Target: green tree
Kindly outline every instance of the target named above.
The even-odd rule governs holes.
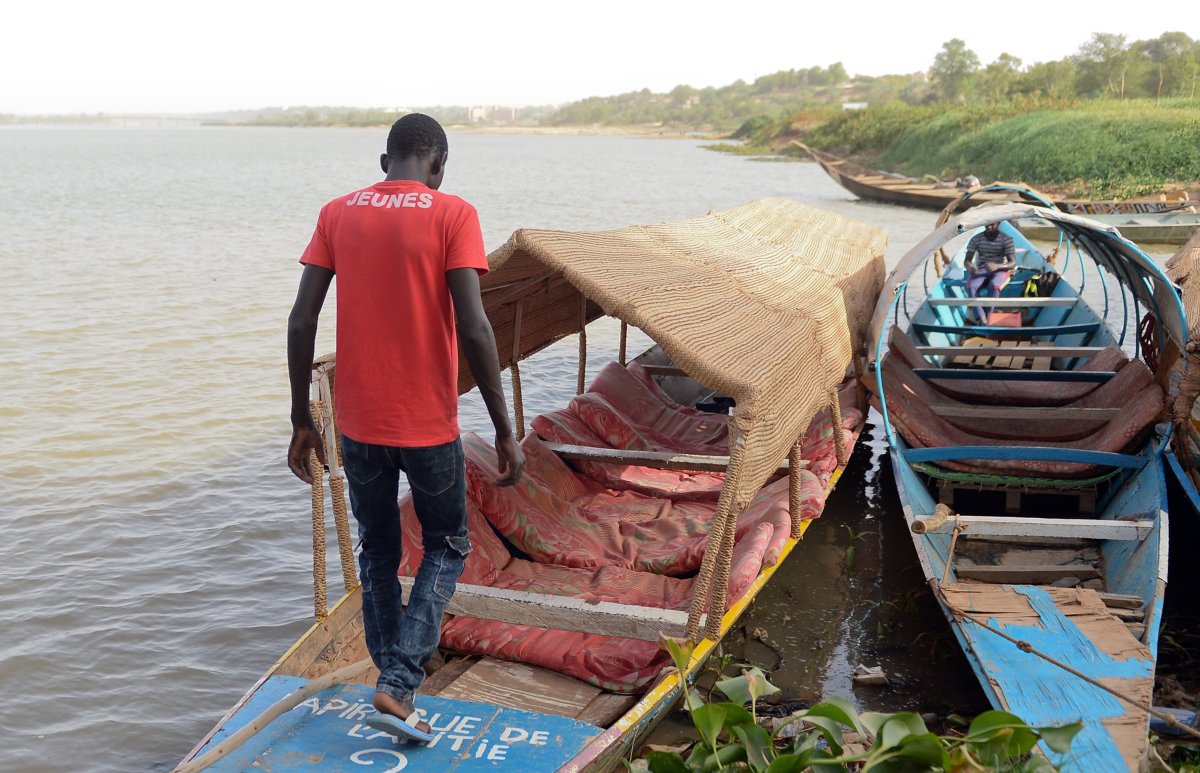
[[[1036,63],[1028,68],[1017,80],[1013,87],[1014,91],[1036,97],[1046,97],[1052,99],[1059,99],[1075,95],[1076,65],[1072,59]]]
[[[930,77],[934,81],[943,100],[950,101],[958,101],[964,98],[969,92],[973,75],[979,70],[980,62],[977,55],[967,47],[963,40],[956,38],[944,43],[942,49],[936,56],[929,73]]]
[[[1154,39],[1134,43],[1130,48],[1132,56],[1144,65],[1142,77],[1144,91],[1157,100],[1164,96],[1187,96],[1189,87],[1194,88],[1195,74],[1200,57],[1200,44],[1183,32],[1167,32]]]
[[[997,60],[987,66],[978,76],[979,90],[985,98],[993,102],[999,102],[1008,97],[1021,72],[1022,60],[1007,53],[1001,53]]]
[[[1090,40],[1081,45],[1077,55],[1078,65],[1077,89],[1080,96],[1108,96],[1123,100],[1126,96],[1127,84],[1127,77],[1132,59],[1125,35],[1112,33],[1094,33]]]
[[[681,84],[675,87],[670,93],[672,103],[677,106],[684,105],[693,97],[697,95],[697,90],[689,85]]]

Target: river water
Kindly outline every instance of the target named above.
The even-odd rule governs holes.
[[[377,180],[384,130],[173,127],[0,128],[0,371],[5,379],[0,414],[0,771],[168,771],[311,621],[309,492],[286,469],[288,399],[285,366],[285,322],[300,272],[297,262],[324,201]],[[699,141],[615,137],[452,134],[445,189],[478,206],[489,251],[519,227],[595,230],[692,216],[769,196],[785,196],[890,229],[889,264],[932,227],[934,213],[855,201],[812,164],[761,163],[701,150]],[[810,699],[823,693],[850,694],[849,669],[859,660],[917,651],[932,666],[896,673],[897,688],[856,698],[865,704],[911,705],[940,695],[921,674],[966,686],[937,699],[952,707],[982,700],[923,588],[908,539],[895,523],[896,507],[881,435],[867,432],[829,509],[788,563],[788,583],[775,583],[751,619],[786,656],[775,678],[791,694]],[[558,406],[574,391],[576,347],[568,340],[536,356],[525,369],[526,416]],[[616,352],[616,325],[598,321],[588,332],[592,374]],[[464,429],[489,432],[479,401],[468,395],[461,410]],[[317,350],[331,351],[333,308],[327,308]],[[771,652],[752,640],[746,654],[771,665]]]

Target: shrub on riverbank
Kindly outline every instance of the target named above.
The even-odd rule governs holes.
[[[1052,187],[1081,195],[1130,196],[1158,191],[1165,186],[1194,186],[1200,179],[1200,100],[1165,100],[1156,108],[1152,100],[988,105],[974,104],[957,107],[889,105],[876,109],[843,113],[812,131],[806,141],[815,146],[867,160],[871,164],[917,176],[953,177],[974,174],[984,180],[1000,179]]]

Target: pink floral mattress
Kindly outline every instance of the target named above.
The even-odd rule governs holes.
[[[693,578],[703,556],[724,475],[676,472],[585,463],[573,469],[549,449],[543,439],[590,446],[724,455],[727,418],[674,404],[640,367],[611,365],[603,370],[589,392],[574,399],[569,407],[533,420],[536,433],[521,442],[527,465],[520,483],[503,489],[492,484],[499,476],[494,448],[474,434],[462,436],[467,458],[469,531],[473,546],[460,583],[680,610],[691,604]],[[640,692],[657,677],[668,660],[656,643],[453,616],[443,625],[442,644],[449,649],[530,663],[562,672],[615,692]],[[729,593],[730,604],[742,597],[763,568],[777,564],[790,532],[787,479],[781,478],[765,486],[738,518]],[[828,479],[836,467],[829,411],[816,418],[804,441],[804,456],[811,464],[801,477],[803,518],[817,518],[823,510]],[[418,522],[407,494],[400,502],[404,545],[400,574],[414,575],[423,556]],[[841,396],[847,444],[851,448],[863,421],[852,389],[844,389]]]

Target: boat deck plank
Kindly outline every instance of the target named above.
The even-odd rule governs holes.
[[[485,657],[472,665],[439,692],[439,696],[573,718],[577,717],[602,693],[601,689],[569,676],[531,665]]]
[[[949,603],[1017,639],[1029,642],[1033,648],[1148,706],[1153,690],[1153,655],[1105,605],[1100,595],[1093,590],[961,584],[941,586]],[[1005,708],[1035,724],[1045,717],[1079,716],[1085,721],[1069,752],[1072,759],[1089,759],[1094,766],[1112,762],[1118,754],[1133,771],[1147,750],[1146,711],[1117,698],[975,624],[963,620],[961,632],[980,661],[988,664],[987,680]],[[1051,761],[1062,765],[1062,756],[1050,752]]]

